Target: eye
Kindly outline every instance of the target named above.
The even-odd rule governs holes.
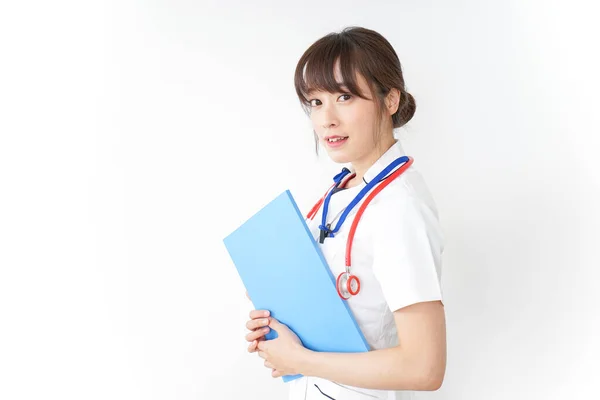
[[[321,101],[318,99],[313,99],[309,100],[310,107],[315,107],[321,105]],[[345,101],[346,101],[353,97],[352,96],[351,94],[342,94],[338,99],[343,97],[347,97]],[[317,104],[312,102],[320,102]]]

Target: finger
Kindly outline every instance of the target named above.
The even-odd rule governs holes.
[[[285,327],[285,325],[274,318],[272,317],[267,319],[269,319],[269,326],[270,326],[274,329],[278,328]]]
[[[264,318],[269,317],[270,313],[268,310],[251,310],[249,314],[250,319]]]
[[[268,361],[266,359],[264,362],[264,366],[271,369],[275,369],[275,366]]]
[[[266,342],[268,342],[264,340],[262,341],[258,341],[257,344],[257,349],[261,351],[266,351],[267,346],[268,346]]]
[[[272,317],[270,317],[269,320],[269,327],[273,330],[279,333],[283,332],[284,331],[289,328],[284,324]]]
[[[245,337],[248,342],[251,342],[258,339],[263,337],[270,331],[270,327],[266,327],[258,329],[257,329],[248,333]]]
[[[265,338],[261,338],[255,340],[248,345],[248,352],[250,353],[254,353],[258,351],[258,344],[263,341],[265,340]]]
[[[248,348],[248,352],[253,353],[257,351],[258,351],[258,343],[265,340],[264,338],[260,338],[256,340],[255,340],[249,344]]]
[[[269,318],[258,318],[256,319],[252,319],[248,321],[247,320],[246,327],[248,330],[255,330],[259,328],[266,327],[269,325]]]
[[[267,354],[263,351],[258,350],[260,351],[258,351],[258,356],[266,360],[267,358]]]
[[[272,371],[272,377],[275,378],[281,377],[282,375],[278,370],[274,369]]]
[[[258,329],[247,333],[245,337],[246,341],[251,342],[255,340],[264,340],[267,333],[269,333],[270,329],[270,328],[266,327],[264,328]]]

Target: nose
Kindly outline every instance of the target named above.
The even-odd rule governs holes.
[[[337,124],[336,122],[330,121],[332,122],[327,122],[323,125],[322,126],[323,129],[330,129],[336,126]]]
[[[323,129],[330,129],[340,124],[333,106],[325,106],[321,109],[320,116],[320,124]]]

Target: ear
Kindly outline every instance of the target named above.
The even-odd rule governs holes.
[[[399,106],[401,98],[401,93],[398,89],[394,88],[391,88],[388,94],[387,94],[385,102],[386,102],[386,107],[389,113],[389,115],[392,115],[398,111]]]

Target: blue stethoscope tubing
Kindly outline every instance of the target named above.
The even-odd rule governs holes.
[[[396,159],[384,169],[361,190],[344,210],[334,229],[330,229],[330,225],[326,224],[329,202],[335,188],[339,187],[342,182],[345,183],[356,174],[348,175],[351,171],[347,168],[343,168],[341,172],[334,177],[334,183],[308,213],[307,218],[313,220],[322,204],[324,208],[320,226],[320,240],[322,244],[325,237],[333,237],[339,230],[350,212],[362,199],[366,195],[377,185],[378,185],[367,197],[357,212],[350,229],[346,245],[345,264],[345,271],[339,274],[336,281],[336,288],[339,295],[342,299],[346,300],[360,292],[360,281],[357,276],[350,273],[351,267],[351,250],[356,228],[364,211],[371,200],[382,190],[411,166],[414,160],[411,156],[403,156]],[[397,170],[390,174],[398,165],[402,165]]]

